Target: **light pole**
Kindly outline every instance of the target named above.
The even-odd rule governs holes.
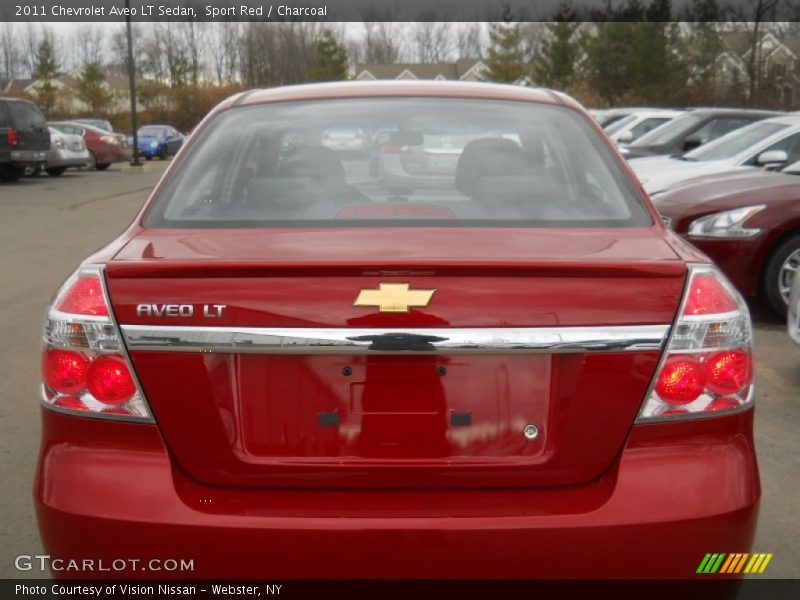
[[[131,121],[133,133],[133,144],[131,166],[142,166],[138,156],[138,131],[137,116],[136,97],[135,68],[133,56],[132,29],[130,11],[130,0],[125,0],[126,10],[126,26],[127,46],[128,64],[129,88],[131,103]]]

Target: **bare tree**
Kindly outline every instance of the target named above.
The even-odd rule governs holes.
[[[27,22],[22,30],[21,41],[21,63],[24,71],[28,77],[32,77],[36,66],[36,52],[42,38],[42,34],[40,29],[35,23]]]
[[[454,24],[456,33],[455,38],[456,50],[457,58],[481,58],[484,53],[483,31],[480,23],[470,22],[472,23],[458,23]]]
[[[2,67],[2,72],[5,77],[13,78],[19,74],[20,66],[20,53],[18,48],[19,38],[14,32],[18,30],[9,22],[3,22],[0,31],[0,59]]]
[[[102,64],[104,57],[105,34],[102,28],[92,24],[86,24],[76,28],[70,39],[70,45],[73,55],[73,66],[79,68],[87,64]]]
[[[128,72],[128,59],[126,29],[124,24],[111,33],[110,42],[111,58],[109,66],[114,67],[127,74]],[[145,36],[143,24],[132,22],[133,54],[134,62],[138,72],[144,60],[144,43]]]
[[[316,44],[321,28],[319,23],[310,22],[249,23],[245,27],[241,45],[241,73],[244,80],[249,86],[271,86],[305,82],[308,71],[314,63]]]
[[[415,23],[411,36],[415,49],[415,57],[418,62],[425,63],[431,63],[444,62],[450,59],[453,49],[452,23],[446,22],[439,22],[426,20]]]
[[[214,39],[211,47],[216,49],[211,53],[213,64],[214,77],[219,84],[230,84],[237,80],[239,76],[240,49],[242,42],[242,29],[240,23],[226,21],[219,24],[212,30]]]
[[[398,23],[382,21],[363,21],[364,33],[361,42],[363,46],[363,50],[361,58],[363,62],[389,64],[399,62],[404,52],[404,40],[401,31],[402,24]]]

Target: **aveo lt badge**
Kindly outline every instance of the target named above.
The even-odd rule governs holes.
[[[432,289],[421,289],[417,290],[411,289],[409,283],[379,283],[378,289],[361,289],[355,301],[353,306],[370,307],[377,307],[380,312],[409,312],[410,308],[420,308],[428,305],[436,290]]]
[[[228,305],[216,304],[193,305],[191,304],[138,304],[136,308],[136,315],[139,317],[164,317],[187,318],[192,317],[196,314],[206,318],[221,318]]]

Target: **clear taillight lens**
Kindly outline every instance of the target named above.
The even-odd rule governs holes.
[[[653,383],[652,389],[639,414],[638,421],[709,416],[743,409],[753,403],[752,330],[749,311],[742,297],[716,268],[704,265],[691,265],[689,269],[686,291],[679,312]]]
[[[49,308],[43,336],[42,365],[42,398],[46,406],[62,411],[84,415],[119,419],[152,420],[151,414],[134,374],[118,329],[112,317],[104,284],[102,268],[87,265],[75,272],[59,290]]]

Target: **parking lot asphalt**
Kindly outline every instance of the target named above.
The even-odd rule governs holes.
[[[105,172],[69,172],[58,178],[24,179],[15,184],[0,184],[0,327],[3,342],[0,346],[0,539],[0,578],[42,577],[38,571],[18,572],[13,565],[15,555],[42,553],[32,505],[32,485],[39,438],[39,406],[38,397],[39,351],[43,314],[53,292],[83,258],[112,239],[129,224],[167,164],[154,160],[143,174],[126,172],[117,164]],[[755,319],[757,396],[756,435],[763,490],[759,526],[753,551],[775,553],[766,574],[771,577],[800,577],[800,349],[790,341],[784,325],[758,304],[752,306]],[[733,552],[741,549],[709,548],[708,552]]]

